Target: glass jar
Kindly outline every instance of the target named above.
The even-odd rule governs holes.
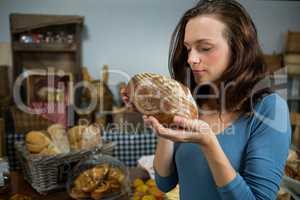
[[[26,44],[34,42],[33,41],[32,36],[28,34],[23,34],[21,35],[20,36],[20,43],[25,43]]]
[[[68,194],[75,199],[114,200],[125,199],[129,199],[130,191],[130,182],[129,173],[127,167],[121,162],[115,158],[107,155],[96,154],[98,155],[93,155],[79,162],[73,169],[70,173],[68,177],[67,185],[66,185]]]
[[[68,34],[66,38],[67,43],[70,44],[74,43],[74,35],[72,34]]]

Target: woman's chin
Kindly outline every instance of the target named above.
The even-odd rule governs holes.
[[[195,77],[195,81],[199,86],[199,84],[203,84],[211,81],[206,77],[204,76],[197,76]]]

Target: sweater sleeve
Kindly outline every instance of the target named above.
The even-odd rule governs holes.
[[[172,172],[169,176],[165,177],[159,175],[157,171],[154,168],[155,172],[155,179],[157,187],[163,192],[166,193],[170,191],[174,188],[175,188],[178,182],[178,177],[176,165],[175,158],[175,153],[177,149],[178,145],[178,143],[175,143],[174,153],[173,160],[173,168]]]
[[[174,188],[175,188],[178,182],[177,170],[174,170],[169,176],[165,177],[160,176],[155,170],[155,179],[157,186],[162,192],[166,193],[170,191]]]
[[[243,168],[230,183],[222,187],[218,188],[219,193],[224,200],[236,200],[240,199],[249,200],[253,200],[257,199],[262,200],[272,200],[276,199],[276,195],[279,187],[284,170],[285,163],[288,155],[288,151],[290,143],[291,132],[288,107],[285,101],[278,94],[272,94],[260,100],[262,101],[254,109],[255,113],[251,122],[249,139],[244,154],[243,163]]]

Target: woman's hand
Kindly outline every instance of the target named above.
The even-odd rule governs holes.
[[[155,131],[158,136],[175,142],[187,142],[199,144],[205,157],[206,158],[211,171],[215,182],[218,187],[221,187],[226,185],[234,179],[236,175],[236,171],[232,166],[218,141],[216,136],[211,129],[207,123],[201,120],[191,120],[176,116],[174,119],[174,125],[178,126],[182,128],[182,130],[166,128],[159,123],[157,119],[152,116],[148,117],[144,116],[145,123],[152,127]],[[155,163],[155,167],[159,166],[159,163],[163,160],[156,156]],[[171,173],[165,169],[167,168],[159,168],[161,174],[166,174]],[[158,155],[164,155],[164,152],[163,152]]]
[[[209,146],[214,142],[216,141],[216,136],[211,129],[207,123],[201,120],[195,119],[197,120],[192,120],[177,116],[174,117],[174,123],[171,125],[177,127],[177,129],[173,129],[164,127],[162,124],[160,124],[158,120],[152,116],[148,117],[144,116],[144,120],[146,124],[153,128],[157,135],[160,137],[176,142],[188,142],[195,143],[199,144],[204,147]]]
[[[121,96],[124,103],[128,110],[136,111],[136,109],[134,105],[130,102],[126,89],[127,88],[122,88],[120,91]]]

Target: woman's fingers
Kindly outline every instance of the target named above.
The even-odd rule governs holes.
[[[129,102],[129,98],[125,96],[123,96],[122,99],[126,106],[131,106],[131,103]]]
[[[121,96],[123,101],[124,101],[125,104],[129,102],[129,98],[127,92],[125,88],[122,88],[120,91]]]
[[[175,130],[167,128],[165,128],[162,124],[161,125],[157,119],[151,116],[149,117],[145,117],[146,123],[150,124],[150,125],[155,131],[159,136],[173,141],[186,141],[186,138],[188,138],[188,135],[186,134],[190,134],[186,131]]]
[[[120,91],[121,96],[123,101],[125,104],[125,105],[129,110],[136,111],[136,109],[134,105],[130,102],[127,92],[126,88],[122,88]]]
[[[148,117],[148,120],[152,127],[159,133],[164,131],[164,127],[160,124],[156,118],[152,116]]]
[[[181,117],[177,118],[173,118],[175,122],[182,127],[186,128],[183,130],[176,129],[176,130],[164,127],[155,117],[151,116],[143,116],[145,123],[146,124],[151,127],[158,136],[175,142],[189,142],[203,144],[209,143],[211,132],[212,134],[211,130],[206,122],[199,120],[189,120]]]
[[[195,119],[187,119],[183,117],[177,116],[175,116],[173,120],[175,124],[183,128],[188,131],[203,131],[208,130],[210,129],[209,125],[205,122],[201,120]]]
[[[125,103],[129,102],[129,98],[126,96],[122,96],[122,99],[124,103]]]
[[[120,92],[122,96],[127,96],[127,92],[126,88],[122,88],[121,87]]]
[[[153,129],[154,129],[155,132],[159,134],[165,131],[165,129],[158,121],[155,117],[151,116],[146,116],[144,115],[143,117],[145,124],[149,126]]]
[[[151,124],[147,116],[145,115],[143,115],[143,118],[145,125],[151,128],[152,128],[151,125]]]

